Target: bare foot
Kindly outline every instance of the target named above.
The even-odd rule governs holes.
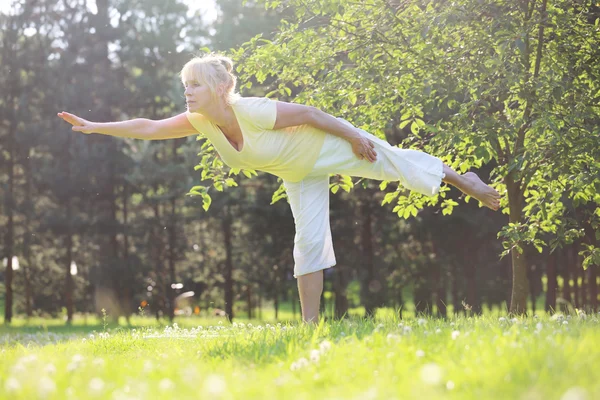
[[[464,184],[459,189],[468,195],[480,201],[487,207],[495,211],[499,209],[500,195],[495,189],[486,184],[473,172],[468,172],[461,176],[464,178]]]

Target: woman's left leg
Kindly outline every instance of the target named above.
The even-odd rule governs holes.
[[[421,151],[395,147],[367,132],[359,129],[361,133],[375,144],[374,150],[377,155],[376,161],[372,163],[366,160],[361,160],[356,157],[349,142],[337,136],[328,135],[325,143],[326,147],[317,161],[314,169],[322,173],[334,173],[380,180],[397,181],[405,187],[411,190],[428,196],[432,196],[438,193],[442,181],[454,186],[466,194],[480,201],[486,206],[493,210],[498,210],[500,195],[495,189],[486,184],[473,172],[468,172],[463,175],[458,174],[438,158]]]

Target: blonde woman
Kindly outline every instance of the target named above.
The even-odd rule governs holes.
[[[451,184],[494,211],[499,208],[499,193],[479,179],[475,173],[458,174],[439,159],[423,152],[395,147],[369,133],[313,107],[253,97],[243,98],[235,93],[236,78],[232,73],[233,64],[229,58],[215,55],[194,58],[183,67],[181,74],[188,111],[163,120],[136,119],[119,122],[99,123],[86,120],[66,112],[57,113],[59,117],[73,125],[72,130],[88,134],[94,133],[148,140],[172,139],[202,133],[213,145],[225,164],[231,167],[259,170],[281,177],[284,183],[295,222],[296,232],[294,243],[294,275],[297,279],[302,311],[303,320],[310,323],[318,320],[319,301],[323,288],[322,270],[336,265],[329,223],[329,174],[342,174],[381,180],[397,181],[409,189],[430,196],[437,194],[442,181]]]

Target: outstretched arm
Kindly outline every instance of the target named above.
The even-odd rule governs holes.
[[[281,129],[286,127],[307,124],[326,132],[340,137],[350,142],[354,153],[360,159],[364,159],[370,162],[374,162],[377,156],[375,152],[373,143],[368,139],[359,134],[358,130],[347,125],[338,119],[314,107],[297,104],[282,102],[277,102],[277,115],[275,124],[273,129]]]
[[[101,123],[89,121],[67,112],[61,112],[56,115],[72,125],[72,130],[87,134],[96,133],[120,137],[124,137],[148,140],[156,140],[178,138],[198,134],[197,130],[192,126],[184,113],[162,120],[136,119],[118,122],[113,122]]]

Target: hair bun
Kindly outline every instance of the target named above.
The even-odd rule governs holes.
[[[217,57],[217,58],[222,65],[226,68],[227,72],[232,72],[233,68],[233,62],[229,57],[221,56]]]

